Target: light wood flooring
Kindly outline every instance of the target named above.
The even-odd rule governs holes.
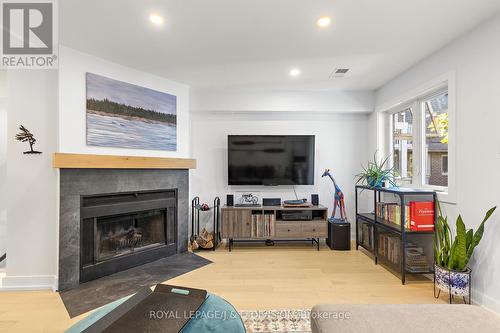
[[[311,245],[279,245],[271,247],[237,244],[230,254],[223,247],[214,252],[203,252],[199,254],[215,263],[167,281],[171,284],[205,289],[228,300],[239,310],[276,309],[300,309],[309,308],[318,303],[445,303],[445,298],[436,301],[433,296],[433,286],[431,281],[424,278],[413,279],[404,286],[398,278],[382,267],[375,265],[369,257],[360,251],[351,251],[345,252],[331,251],[323,245],[318,253]],[[23,292],[0,292],[0,332],[61,332],[77,321],[82,319],[85,315],[70,319],[57,293],[46,291],[27,291]]]

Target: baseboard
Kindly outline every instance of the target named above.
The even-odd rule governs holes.
[[[0,291],[17,290],[51,290],[55,291],[57,288],[57,276],[43,275],[45,276],[4,276],[1,281]]]
[[[500,300],[497,300],[491,297],[486,295],[483,293],[473,289],[472,292],[472,301],[473,303],[493,312],[500,314]]]

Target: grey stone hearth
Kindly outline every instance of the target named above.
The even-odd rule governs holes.
[[[177,249],[178,253],[187,251],[188,237],[188,210],[189,204],[188,193],[189,183],[188,170],[122,169],[60,169],[60,214],[59,237],[59,271],[58,290],[66,290],[79,286],[79,274],[80,268],[79,264],[80,246],[80,210],[81,196],[121,192],[156,190],[178,189],[178,206]]]

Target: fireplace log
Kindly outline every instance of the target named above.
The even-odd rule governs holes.
[[[214,247],[212,246],[214,246],[212,241],[209,241],[205,243],[203,247],[205,249],[210,249]]]
[[[110,241],[114,246],[116,250],[127,247],[133,248],[140,244],[142,240],[142,233],[136,229],[134,228],[125,233],[117,234],[119,235],[114,235],[109,238]]]
[[[210,249],[214,247],[214,241],[213,243],[214,238],[214,234],[212,232],[208,232],[205,228],[203,228],[200,234],[196,237],[194,241],[191,242],[191,246],[192,250],[195,250],[199,248],[208,249]]]

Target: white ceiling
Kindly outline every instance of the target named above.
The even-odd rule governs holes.
[[[64,0],[59,2],[61,14],[61,44],[125,65],[188,84],[196,88],[247,87],[329,90],[374,90],[423,58],[500,11],[500,0],[240,0]],[[320,30],[314,23],[322,15],[332,16],[332,26]],[[337,67],[352,68],[346,77],[329,79],[330,72]],[[152,12],[161,14],[165,19],[164,27],[155,26],[147,19]],[[292,67],[301,68],[302,75],[292,79],[288,74]]]

